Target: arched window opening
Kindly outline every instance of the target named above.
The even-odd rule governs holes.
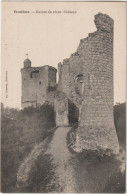
[[[75,78],[75,92],[80,95],[83,95],[84,89],[84,76],[81,74],[79,75]]]

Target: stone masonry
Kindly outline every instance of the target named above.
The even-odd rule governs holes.
[[[58,89],[63,92],[65,92],[67,96],[79,109],[79,126],[77,130],[77,141],[75,147],[75,151],[81,151],[84,149],[98,150],[99,149],[107,150],[111,150],[115,153],[117,153],[119,149],[119,145],[114,124],[113,107],[113,25],[113,21],[108,15],[99,13],[95,17],[95,24],[97,28],[97,31],[89,34],[87,38],[80,40],[80,43],[76,52],[70,56],[70,58],[63,61],[63,64],[59,63],[58,66],[59,76]]]
[[[67,98],[65,93],[60,92],[56,92],[54,101],[54,105],[56,116],[56,126],[68,126],[69,124],[68,113],[69,115],[68,110],[68,98]]]
[[[48,101],[53,104],[56,115],[56,126],[66,126],[70,125],[70,121],[78,121],[78,127],[76,130],[76,142],[73,149],[78,152],[85,150],[101,150],[108,151],[110,150],[114,153],[118,153],[119,147],[117,136],[114,124],[113,105],[113,33],[114,22],[108,15],[100,13],[95,16],[95,23],[97,30],[93,33],[88,34],[88,37],[81,40],[76,52],[71,55],[69,59],[64,59],[63,62],[58,64],[58,86],[56,83],[56,69],[50,66],[36,67],[31,67],[31,63],[28,58],[24,62],[24,68],[21,69],[22,75],[22,108],[26,107],[30,105],[36,106],[38,104],[42,104]],[[74,119],[70,118],[74,116]],[[73,106],[73,111],[71,110]]]
[[[53,67],[46,65],[47,66],[37,67],[31,67],[31,61],[28,59],[27,58],[24,62],[24,68],[21,69],[22,79],[22,103],[21,101],[22,108],[32,106],[36,107],[43,104],[47,101],[49,101],[52,105],[54,101],[54,93],[56,89],[56,74],[57,70]]]

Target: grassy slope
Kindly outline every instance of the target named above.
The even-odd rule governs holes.
[[[121,193],[125,192],[125,173],[122,174],[119,167],[120,165],[119,161],[114,157],[104,155],[99,157],[98,153],[94,152],[89,152],[91,153],[86,152],[88,153],[73,154],[71,161],[72,164],[75,169],[75,176],[77,184],[77,192],[80,193],[85,193],[83,192],[92,193],[116,193],[120,192]]]
[[[9,116],[5,113],[2,117],[2,192],[15,192],[17,191],[15,187],[16,183],[16,176],[19,166],[23,160],[28,154],[35,144],[40,142],[48,136],[53,133],[54,122],[53,111],[50,106],[49,108],[43,107],[40,110],[36,110],[31,108],[26,110],[22,111],[11,110]],[[119,162],[113,157],[105,156],[101,157],[96,154],[98,153],[82,153],[80,154],[74,154],[72,160],[70,161],[75,169],[75,174],[78,186],[77,189],[78,192],[82,192],[86,191],[93,192],[102,192],[111,193],[124,192],[125,188],[125,173],[121,174],[119,167]],[[35,164],[34,168],[32,169],[30,178],[28,183],[28,187],[21,188],[20,192],[48,192],[46,186],[50,181],[53,175],[50,156],[41,154]],[[125,103],[114,106],[115,124],[120,145],[125,149]],[[14,118],[13,120],[10,118]]]
[[[19,166],[24,159],[28,154],[34,146],[36,144],[43,141],[45,138],[53,133],[55,124],[54,121],[54,113],[53,108],[48,105],[44,105],[46,106],[43,106],[39,109],[29,108],[22,110],[24,111],[19,111],[12,109],[11,109],[7,111],[3,114],[1,119],[2,121],[1,131],[2,135],[2,162],[1,160],[2,177],[1,182],[2,180],[2,192],[15,192],[16,181],[16,177]]]
[[[124,193],[125,191],[125,171],[121,174],[120,165],[121,165],[119,160],[117,160],[115,156],[108,156],[104,155],[102,156],[97,154],[99,153],[95,152],[87,152],[89,151],[78,154],[74,153],[71,162],[72,160],[72,164],[74,167],[76,172],[75,174],[77,182],[78,187],[77,190],[79,192],[86,192],[84,191],[95,193],[93,192],[106,193]],[[126,121],[125,119],[126,105],[127,104],[123,103],[122,104],[114,106],[114,120],[118,137],[119,143],[123,150],[125,149],[125,141]],[[122,159],[125,160],[125,154]]]
[[[121,174],[120,167],[120,162],[113,156],[110,157],[105,155],[102,156],[95,152],[86,152],[88,153],[73,154],[72,158],[70,161],[71,164],[75,170],[75,177],[77,184],[77,191],[75,192],[82,192],[80,193],[88,192],[88,193],[92,192],[116,193],[121,192],[121,193],[125,191],[125,172]],[[33,192],[51,192],[55,190],[57,191],[57,188],[49,188],[49,184],[53,176],[54,172],[54,168],[51,164],[51,160],[50,156],[45,155],[41,154],[35,164],[35,168],[31,171],[31,175],[29,181],[29,186],[24,190],[28,192],[30,191]],[[115,120],[115,124],[117,127],[117,132],[119,140],[120,145],[122,145],[124,149],[125,147],[125,140],[124,142],[125,136],[125,103],[121,104],[114,107]],[[123,119],[120,118],[122,117]]]

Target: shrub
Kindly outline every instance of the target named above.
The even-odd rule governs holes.
[[[23,110],[12,109],[10,108],[4,109],[3,113],[1,117],[1,136],[2,134],[1,142],[2,146],[1,151],[2,158],[1,165],[1,170],[2,178],[1,176],[2,188],[2,192],[15,192],[16,178],[17,173],[19,166],[24,159],[35,145],[41,142],[48,136],[54,132],[55,121],[54,120],[54,111],[52,106],[47,104],[45,105],[41,105],[43,106],[37,108],[31,107],[26,108]]]
[[[126,140],[126,103],[120,103],[122,104],[115,105],[114,108],[114,124],[115,122],[116,131],[117,133],[120,146],[122,146],[125,150],[126,144],[125,146]]]

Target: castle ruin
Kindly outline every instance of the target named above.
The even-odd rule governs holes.
[[[22,108],[30,106],[36,106],[39,104],[44,104],[47,100],[53,105],[56,115],[56,126],[69,126],[71,123],[78,122],[78,127],[76,130],[76,142],[74,147],[75,151],[79,152],[85,149],[90,150],[112,150],[113,153],[118,153],[119,147],[117,136],[114,124],[113,103],[113,33],[113,28],[114,22],[108,15],[100,13],[95,16],[95,23],[97,31],[88,35],[88,37],[81,40],[76,52],[71,55],[69,59],[64,59],[63,62],[58,64],[58,73],[59,77],[58,84],[56,82],[56,76],[57,70],[53,67],[49,66],[37,67],[31,67],[31,62],[28,58],[24,62],[24,68],[21,69],[22,77]]]
[[[46,65],[41,67],[31,67],[31,61],[28,59],[27,58],[24,62],[24,68],[21,69],[22,79],[22,101],[21,103],[23,108],[27,107],[32,106],[36,107],[43,104],[47,101],[48,101],[53,104],[54,98],[54,92],[56,89],[56,75],[57,71],[54,67]]]

